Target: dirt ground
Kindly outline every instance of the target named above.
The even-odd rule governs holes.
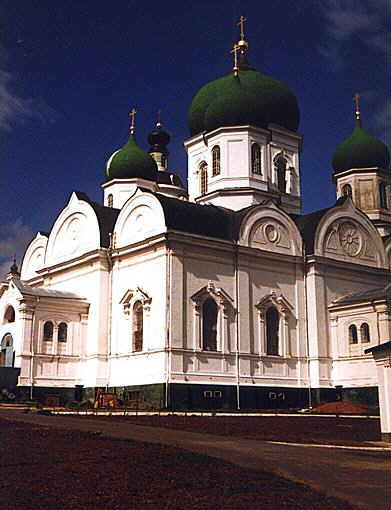
[[[107,439],[91,433],[53,429],[24,423],[7,421],[0,418],[0,497],[2,509],[98,509],[102,508],[172,510],[246,509],[329,510],[346,510],[355,508],[345,503],[316,492],[306,486],[289,481],[267,472],[243,469],[224,461],[190,453],[174,447],[130,441]]]
[[[211,416],[207,417],[191,415],[145,416],[141,415],[132,417],[112,417],[108,419],[125,420],[135,424],[206,433],[217,435],[241,437],[250,439],[293,442],[312,444],[331,444],[356,446],[361,445],[365,442],[380,441],[381,437],[380,430],[380,423],[378,419],[365,418],[300,416],[296,417],[292,416],[287,417],[281,416],[240,417],[230,416]]]

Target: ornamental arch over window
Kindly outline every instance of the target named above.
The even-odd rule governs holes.
[[[11,323],[15,322],[15,312],[14,308],[10,305],[9,305],[6,310],[5,314],[4,315],[4,323]]]
[[[353,324],[349,326],[349,344],[352,345],[358,344],[358,336],[357,329],[356,325]]]
[[[201,195],[206,194],[208,190],[208,167],[207,163],[205,161],[201,162],[199,166],[200,186],[200,191]]]
[[[259,352],[261,355],[280,356],[287,357],[291,355],[292,346],[291,345],[291,332],[296,326],[297,321],[293,313],[294,308],[282,294],[277,291],[272,291],[271,293],[263,297],[257,305],[255,305],[259,312]]]
[[[259,144],[255,143],[253,143],[251,147],[251,165],[252,173],[259,175],[261,175],[262,171],[261,170],[261,150]]]
[[[50,342],[54,341],[53,340],[53,331],[54,329],[53,322],[49,321],[47,321],[44,323],[43,332],[43,341]]]
[[[207,285],[195,293],[191,298],[194,308],[193,324],[194,340],[193,348],[198,350],[211,351],[220,351],[224,352],[233,350],[234,346],[230,334],[230,327],[234,318],[233,300],[224,290],[215,286],[214,282],[209,281]]]
[[[212,152],[212,175],[215,176],[219,175],[221,171],[221,154],[220,147],[217,145],[213,147]]]
[[[125,351],[139,352],[145,350],[145,342],[148,338],[146,335],[146,329],[148,326],[149,315],[152,299],[139,286],[134,289],[129,289],[124,295],[120,302],[123,307],[125,318],[129,319],[131,323],[130,330],[131,341],[123,345]]]

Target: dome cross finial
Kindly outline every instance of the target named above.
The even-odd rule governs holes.
[[[161,128],[162,127],[161,120],[161,109],[158,109],[157,112],[157,119],[156,126],[157,128]]]
[[[356,122],[361,128],[361,113],[360,102],[361,96],[359,93],[355,93],[353,97],[354,98],[355,106],[355,116]]]
[[[238,76],[238,69],[239,71],[238,64],[238,52],[239,48],[238,44],[234,44],[232,51],[231,49],[231,53],[233,53],[234,57],[234,65],[233,69],[235,77],[236,76]]]
[[[137,111],[134,107],[133,107],[129,114],[130,118],[131,118],[130,133],[133,135],[135,132],[135,119]]]
[[[244,23],[248,20],[244,16],[240,16],[239,23],[238,21],[237,26],[240,26],[240,39],[237,44],[242,54],[246,51],[248,47],[248,43],[245,38],[244,31]]]
[[[240,34],[241,40],[244,40],[244,24],[247,20],[244,16],[240,16],[239,23],[238,21],[237,26],[240,26]]]

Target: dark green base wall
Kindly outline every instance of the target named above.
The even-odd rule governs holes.
[[[120,401],[137,403],[137,407],[161,409],[166,408],[173,410],[238,410],[238,394],[236,386],[216,385],[176,384],[169,384],[168,392],[165,384],[161,384],[115,387],[110,387],[107,391],[115,393]],[[373,407],[378,406],[378,395],[376,387],[359,388],[312,388],[310,393],[309,388],[264,387],[241,386],[239,392],[239,410],[284,409],[314,407],[320,403],[341,400],[364,404]],[[74,388],[54,388],[34,387],[32,400],[43,402],[49,397],[57,397],[59,405],[68,405],[73,402],[79,402],[87,400],[94,401],[96,393],[99,389],[106,391],[105,388],[85,388],[79,386]],[[30,400],[30,388],[18,388],[17,396],[19,400]]]
[[[20,373],[20,368],[6,367],[0,367],[0,392],[4,390],[11,392],[15,392],[17,387],[18,377]]]

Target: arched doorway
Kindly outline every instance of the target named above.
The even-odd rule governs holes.
[[[0,350],[0,367],[13,367],[15,359],[13,345],[13,338],[10,333],[6,333],[3,337],[1,341]]]

